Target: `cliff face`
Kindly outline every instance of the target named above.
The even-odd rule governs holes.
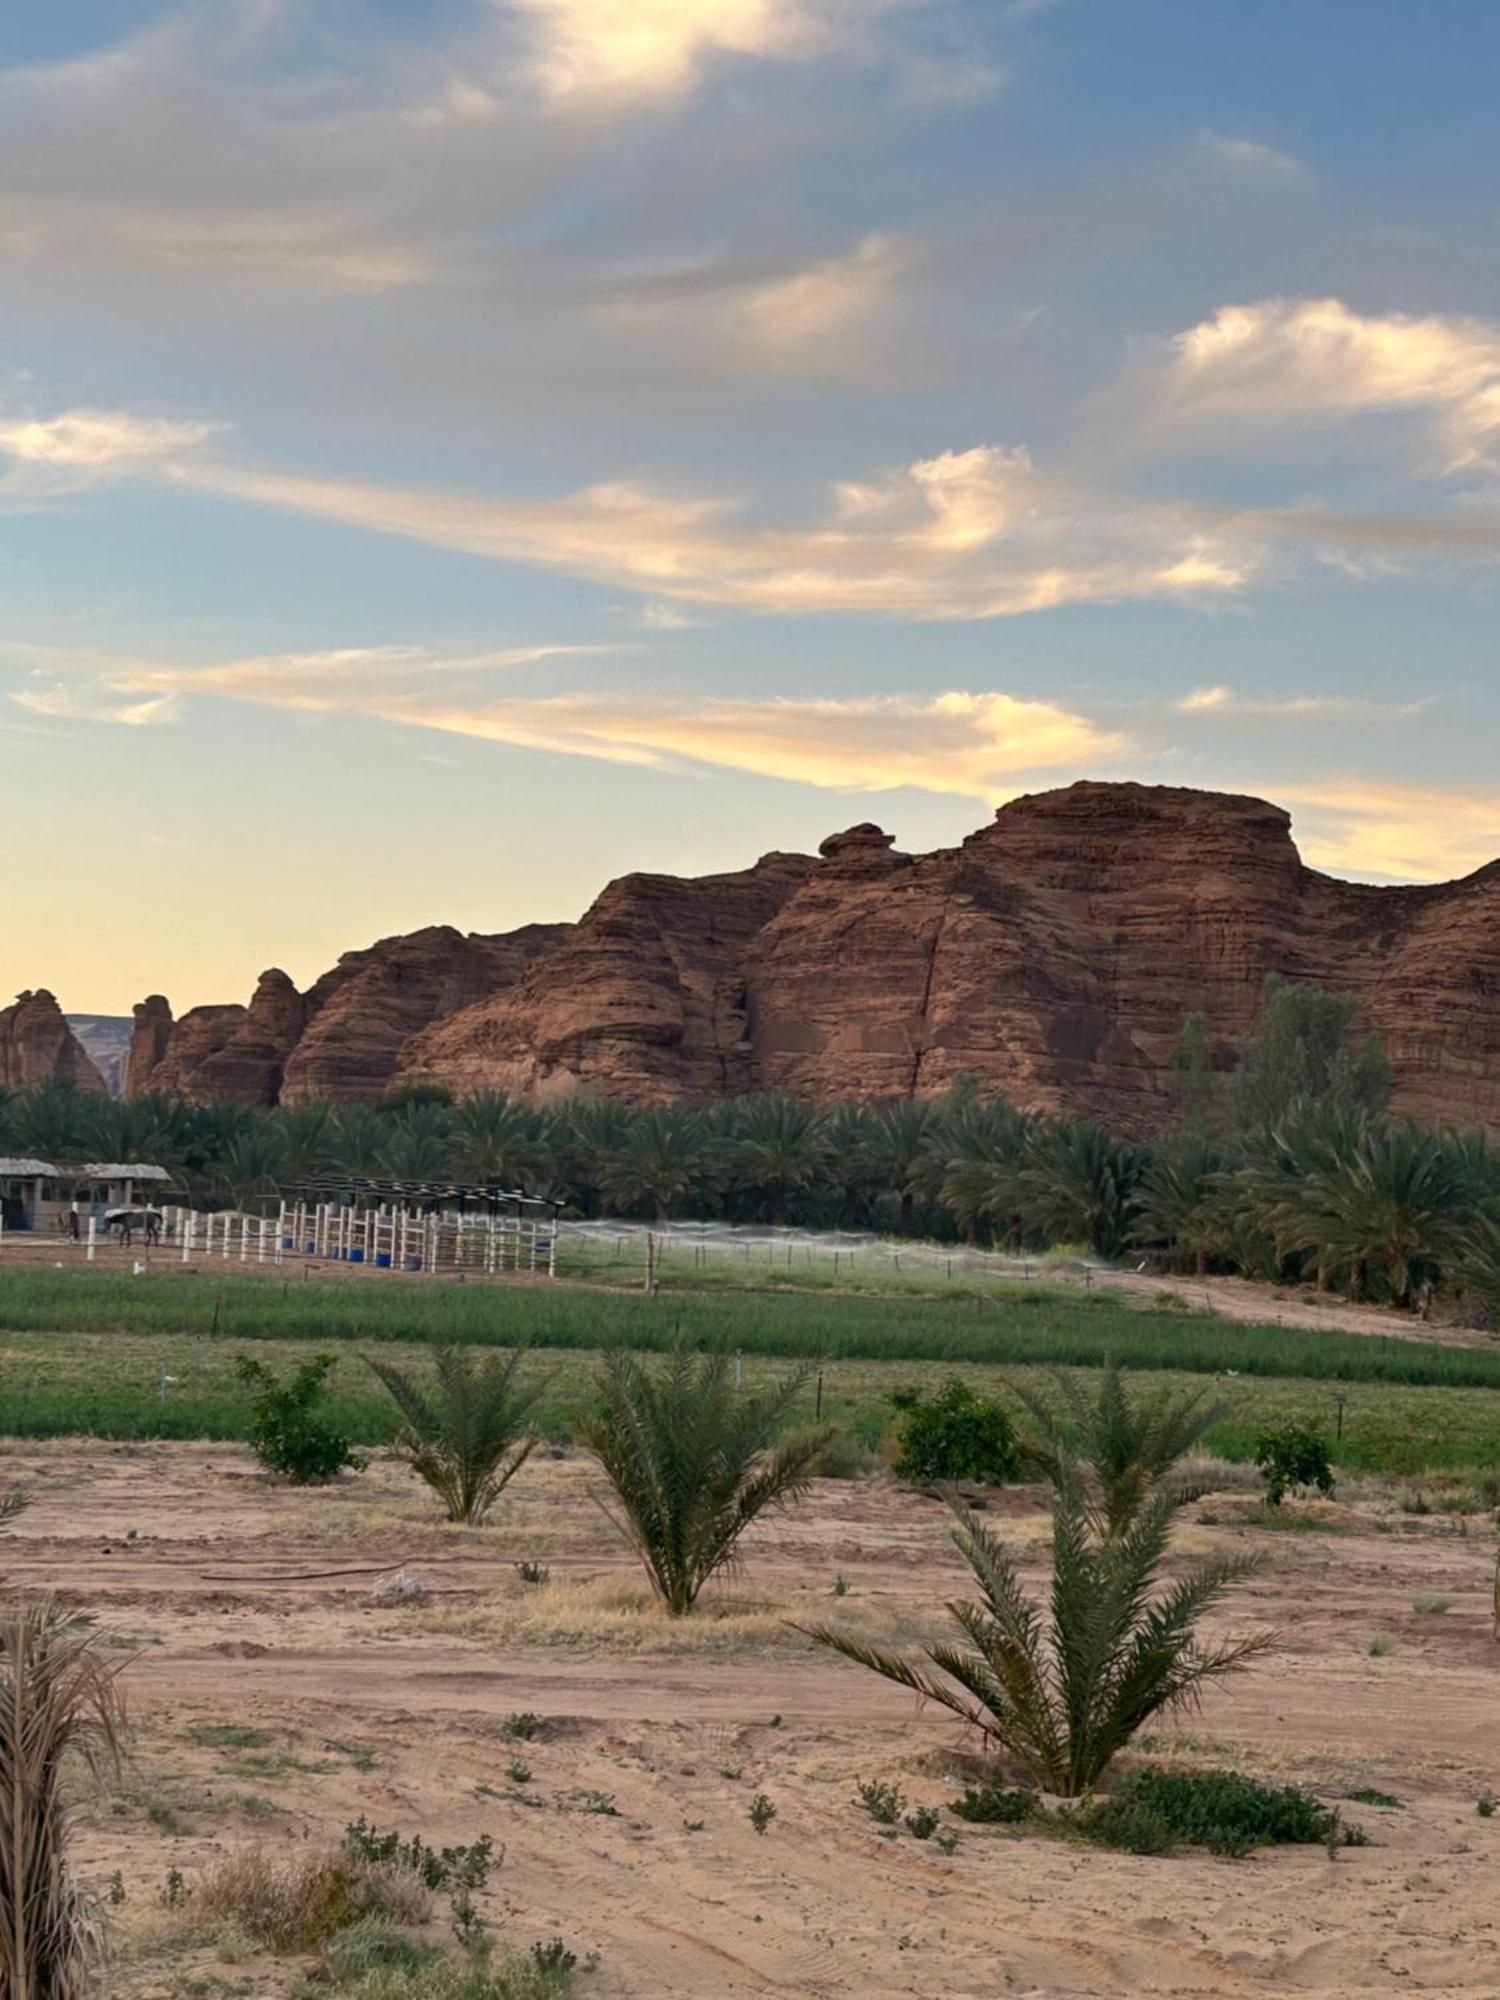
[[[402,1048],[431,1024],[513,984],[537,956],[558,943],[571,927],[564,925],[535,925],[497,936],[466,935],[444,925],[385,940],[366,950],[348,953],[308,991],[305,1004],[308,1025],[287,1062],[281,1096],[285,1103],[321,1098],[363,1098],[377,1095],[392,1082]]]
[[[547,1098],[585,1086],[630,1097],[715,1096],[755,1089],[754,1049],[747,1023],[747,979],[758,938],[815,865],[808,857],[772,854],[743,872],[696,878],[631,874],[609,885],[579,924],[510,989],[439,1022],[405,1048],[400,1065],[404,1079],[438,1082],[459,1092],[489,1087]]]
[[[403,1069],[462,1091],[486,1085],[549,1094],[584,1085],[639,1097],[696,1096],[743,1089],[786,1089],[814,1098],[937,1091],[964,1072],[1028,1107],[1089,1112],[1123,1133],[1150,1133],[1170,1114],[1167,1064],[1185,1012],[1203,1011],[1222,1046],[1253,1025],[1266,973],[1312,979],[1354,995],[1391,1056],[1398,1107],[1420,1116],[1500,1125],[1500,864],[1454,885],[1382,889],[1334,881],[1301,864],[1284,811],[1258,800],[1169,788],[1087,783],[1014,801],[956,849],[903,856],[877,827],[859,826],[824,843],[820,859],[770,857],[757,899],[746,891],[758,872],[690,881],[629,877],[607,889],[567,942],[505,996],[440,1024],[407,1049]]]
[[[0,1011],[0,1085],[23,1089],[54,1081],[67,1083],[81,1091],[96,1095],[108,1094],[104,1079],[70,1028],[53,994],[45,989],[23,991],[12,1006]]]
[[[249,1007],[198,1008],[175,1023],[159,995],[138,1008],[127,1085],[282,1100],[374,1096],[393,1082],[432,1081],[462,1093],[486,1086],[551,1099],[585,1087],[639,1099],[700,1098],[778,1088],[817,1098],[936,1092],[964,1072],[1028,1107],[1087,1111],[1123,1133],[1150,1133],[1169,1115],[1168,1059],[1186,1012],[1202,1011],[1223,1048],[1253,1025],[1266,973],[1311,979],[1353,995],[1390,1056],[1401,1110],[1500,1129],[1500,862],[1451,885],[1386,889],[1335,881],[1301,864],[1284,811],[1258,800],[1170,788],[1086,783],[1014,801],[955,849],[903,855],[877,826],[857,826],[826,841],[817,857],[773,853],[744,871],[694,878],[631,874],[610,883],[580,922],[480,938],[439,926],[348,954],[303,996],[279,972],[265,975]]]

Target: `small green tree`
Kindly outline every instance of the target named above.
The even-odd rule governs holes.
[[[1287,1493],[1313,1488],[1326,1497],[1332,1493],[1335,1485],[1326,1438],[1317,1427],[1302,1423],[1293,1423],[1260,1432],[1255,1441],[1254,1460],[1266,1485],[1267,1502],[1278,1507]]]
[[[1289,980],[1272,973],[1265,980],[1261,1013],[1254,1029],[1240,1041],[1238,1065],[1225,1084],[1225,1105],[1233,1128],[1248,1132],[1276,1125],[1295,1107],[1327,1106],[1384,1114],[1390,1095],[1390,1072],[1378,1037],[1356,1037],[1357,1004],[1351,997],[1331,993],[1312,981]]]
[[[482,1520],[539,1442],[527,1423],[542,1384],[523,1384],[516,1378],[523,1357],[520,1350],[488,1351],[481,1362],[471,1349],[445,1342],[435,1345],[431,1388],[385,1360],[365,1356],[366,1362],[393,1398],[404,1422],[392,1442],[393,1451],[441,1498],[449,1521],[476,1524]]]
[[[361,1469],[365,1461],[352,1450],[349,1438],[318,1413],[326,1393],[326,1379],[337,1361],[335,1355],[319,1354],[302,1363],[284,1384],[259,1361],[242,1356],[234,1363],[238,1377],[255,1391],[250,1413],[249,1442],[261,1464],[297,1485],[331,1481],[342,1469]]]
[[[998,1484],[1019,1477],[1022,1463],[1013,1425],[1006,1408],[992,1399],[980,1397],[955,1377],[929,1398],[913,1391],[897,1392],[891,1399],[904,1412],[899,1434],[899,1450],[893,1468],[899,1477],[920,1481],[964,1480]]]
[[[776,1441],[776,1434],[809,1380],[811,1370],[799,1369],[770,1389],[751,1393],[733,1387],[730,1359],[722,1350],[698,1357],[680,1345],[654,1370],[627,1353],[611,1354],[596,1381],[601,1407],[581,1421],[579,1439],[595,1454],[613,1487],[620,1511],[610,1517],[638,1550],[654,1590],[674,1617],[689,1613],[705,1582],[734,1559],[740,1535],[760,1513],[805,1491],[832,1428],[806,1429]]]
[[[928,1645],[923,1665],[825,1628],[804,1628],[815,1641],[951,1710],[1019,1762],[1036,1785],[1069,1798],[1091,1790],[1116,1755],[1152,1717],[1193,1697],[1205,1683],[1236,1671],[1272,1643],[1266,1632],[1203,1649],[1196,1640],[1196,1624],[1233,1584],[1259,1566],[1253,1555],[1205,1562],[1170,1584],[1163,1577],[1172,1523],[1187,1495],[1169,1483],[1156,1486],[1121,1533],[1100,1538],[1081,1468],[1061,1459],[1053,1507],[1053,1574],[1050,1615],[1044,1616],[1023,1593],[1014,1555],[967,1510],[955,1506],[954,1543],[979,1587],[979,1600],[949,1605],[960,1641]]]

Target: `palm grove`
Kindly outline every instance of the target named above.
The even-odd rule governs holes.
[[[591,1095],[546,1108],[485,1090],[455,1103],[427,1086],[395,1091],[378,1101],[265,1109],[226,1100],[195,1103],[151,1093],[120,1102],[82,1096],[59,1084],[0,1094],[0,1148],[49,1157],[146,1158],[173,1168],[199,1203],[259,1206],[291,1184],[341,1176],[523,1188],[581,1215],[888,1229],[1024,1251],[1074,1244],[1102,1257],[1139,1256],[1176,1268],[1311,1283],[1404,1307],[1424,1306],[1442,1288],[1500,1304],[1500,1156],[1481,1131],[1422,1126],[1389,1114],[1390,1078],[1379,1043],[1356,1034],[1353,1003],[1310,984],[1271,978],[1258,1024],[1226,1073],[1215,1069],[1203,1017],[1187,1017],[1174,1055],[1172,1124],[1150,1144],[1126,1143],[1084,1117],[1027,1112],[962,1080],[939,1097],[815,1106],[785,1094],[638,1106]]]

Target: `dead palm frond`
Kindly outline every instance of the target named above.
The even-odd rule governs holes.
[[[393,1450],[443,1501],[449,1521],[478,1524],[539,1442],[527,1421],[543,1385],[540,1379],[524,1383],[517,1379],[524,1352],[517,1350],[488,1351],[481,1362],[473,1350],[448,1342],[434,1347],[434,1380],[430,1389],[391,1363],[367,1357],[367,1362],[393,1398],[405,1422],[393,1441]]]
[[[62,1765],[68,1752],[79,1754],[93,1771],[117,1766],[123,1712],[117,1681],[120,1664],[105,1661],[97,1638],[76,1616],[45,1600],[7,1608],[0,1620],[0,2000],[81,2000],[97,1992],[103,1928],[67,1863],[69,1820],[62,1790]]]
[[[1111,1362],[1101,1371],[1094,1395],[1089,1398],[1077,1380],[1058,1371],[1054,1376],[1060,1401],[1055,1405],[1019,1380],[1009,1385],[1039,1426],[1041,1437],[1021,1443],[1024,1456],[1055,1485],[1068,1465],[1081,1464],[1093,1478],[1102,1529],[1113,1535],[1127,1526],[1156,1487],[1223,1414],[1222,1405],[1209,1400],[1206,1388],[1178,1391],[1166,1386],[1130,1394],[1121,1367]]]
[[[831,1429],[803,1430],[774,1444],[775,1434],[809,1379],[810,1370],[795,1371],[769,1390],[748,1394],[733,1387],[729,1357],[721,1351],[698,1357],[679,1346],[653,1371],[625,1352],[610,1355],[597,1380],[603,1410],[584,1419],[579,1438],[597,1456],[615,1491],[621,1512],[610,1516],[636,1546],[655,1590],[671,1615],[686,1614],[709,1578],[732,1561],[739,1536],[761,1512],[806,1490]]]
[[[1100,1536],[1080,1467],[1063,1461],[1053,1504],[1053,1574],[1049,1617],[1045,1617],[1021,1589],[1015,1560],[1001,1542],[958,1505],[953,1540],[980,1587],[980,1600],[949,1603],[963,1643],[928,1645],[925,1665],[863,1644],[826,1628],[806,1628],[817,1642],[951,1710],[1019,1762],[1033,1782],[1048,1791],[1073,1798],[1089,1790],[1116,1755],[1152,1716],[1193,1699],[1205,1683],[1235,1671],[1272,1643],[1267,1632],[1204,1649],[1196,1638],[1196,1623],[1234,1583],[1259,1566],[1254,1556],[1206,1562],[1175,1582],[1162,1581],[1173,1517],[1186,1496],[1169,1484],[1157,1486],[1120,1533]]]

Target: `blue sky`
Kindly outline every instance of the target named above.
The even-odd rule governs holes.
[[[52,985],[73,1010],[240,997],[269,962],[307,982],[341,950],[432,920],[485,930],[577,913],[612,872],[732,867],[872,817],[912,848],[960,839],[1008,797],[1090,775],[1251,790],[1284,802],[1313,865],[1383,880],[1442,879],[1500,856],[1495,589],[1500,540],[1500,137],[1492,114],[1500,22],[1492,6],[1269,1],[1259,8],[1090,0],[77,0],[63,9],[19,0],[0,18],[0,774],[37,858],[8,873],[0,985]]]

